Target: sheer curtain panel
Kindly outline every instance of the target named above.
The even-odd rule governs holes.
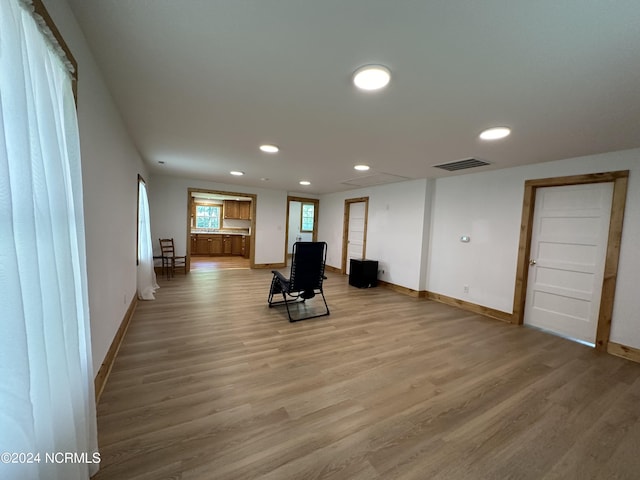
[[[4,455],[0,464],[0,478],[61,480],[86,479],[98,469],[95,403],[90,340],[79,140],[75,104],[68,70],[38,27],[28,4],[15,0],[1,0],[0,5],[0,302],[2,310],[0,328],[0,452]]]
[[[150,223],[149,204],[145,182],[139,179],[138,186],[139,197],[138,200],[138,255],[137,278],[137,294],[139,299],[146,300],[155,300],[154,292],[159,286],[157,285],[153,259],[153,251],[150,227]]]

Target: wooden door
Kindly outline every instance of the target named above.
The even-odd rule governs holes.
[[[613,183],[594,183],[581,185],[539,188],[536,197],[530,253],[530,263],[525,306],[524,323],[590,344],[595,343],[611,210]]]
[[[368,199],[353,199],[345,201],[345,234],[343,250],[343,271],[348,275],[350,271],[350,259],[364,259],[366,252],[366,232],[368,203]]]

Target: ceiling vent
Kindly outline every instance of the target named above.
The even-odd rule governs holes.
[[[489,165],[489,163],[485,161],[472,158],[465,159],[442,164],[434,165],[432,167],[443,169],[449,171],[455,171]]]

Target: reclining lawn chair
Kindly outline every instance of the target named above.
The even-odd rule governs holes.
[[[293,246],[292,260],[289,280],[279,272],[274,270],[268,299],[269,307],[285,304],[290,322],[323,316],[330,314],[323,291],[323,284],[327,249],[327,244],[323,242],[296,242]],[[305,304],[306,300],[313,298],[317,294],[321,294],[326,311],[319,313],[307,304]],[[291,314],[292,309],[305,315],[299,318],[293,318]],[[283,300],[275,301],[273,297],[278,294],[282,294]],[[295,303],[296,308],[292,308]]]

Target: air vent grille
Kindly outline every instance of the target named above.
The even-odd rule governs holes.
[[[465,159],[447,163],[437,165],[433,165],[433,167],[443,169],[449,171],[455,171],[472,168],[489,165],[489,163],[485,161],[473,158]]]

